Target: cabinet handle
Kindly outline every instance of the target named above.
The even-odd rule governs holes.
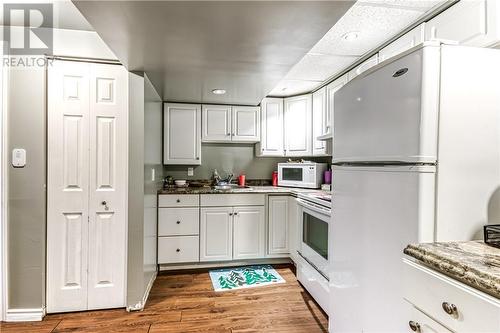
[[[443,310],[449,315],[454,315],[458,314],[458,310],[456,306],[456,305],[448,303],[449,302],[443,302],[442,305]]]
[[[230,136],[231,134],[229,132],[225,135],[227,136]]]
[[[109,209],[109,208],[106,201],[102,201],[101,204],[102,205],[103,205],[105,210],[108,211]]]
[[[414,332],[421,332],[420,324],[416,322],[413,321],[409,321],[409,325],[410,329]]]
[[[236,211],[234,214],[235,216],[239,214],[237,213]]]
[[[181,202],[180,199],[177,199],[176,202],[179,203]]]
[[[176,250],[176,252],[180,252],[181,251],[178,247]]]
[[[182,222],[180,221],[175,222],[178,224],[179,224]]]
[[[233,213],[229,213],[229,216],[233,216]]]

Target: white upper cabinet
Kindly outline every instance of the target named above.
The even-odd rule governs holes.
[[[327,145],[327,141],[321,140],[317,140],[318,137],[326,134],[330,133],[330,123],[327,124],[327,121],[330,121],[330,117],[328,115],[326,87],[324,87],[312,94],[312,108],[313,118],[312,122],[313,130],[312,128],[313,136],[313,156],[325,156],[329,154],[329,148],[331,144]]]
[[[284,99],[284,116],[285,124],[284,128],[285,132],[285,156],[312,156],[312,95],[310,94],[293,97]]]
[[[327,104],[327,110],[326,114],[327,118],[326,123],[326,133],[332,134],[333,139],[334,141],[334,111],[335,93],[343,87],[347,82],[347,73],[329,84],[326,88]],[[334,152],[330,151],[328,152],[331,154]]]
[[[283,98],[264,98],[261,103],[261,140],[256,146],[256,156],[284,156],[284,146],[283,127],[284,125]]]
[[[201,106],[197,104],[183,104],[165,103],[164,108],[164,164],[197,165],[201,165]]]
[[[231,106],[221,105],[202,105],[202,142],[231,142]]]
[[[202,105],[202,142],[258,142],[260,139],[260,107],[237,106],[217,105]]]
[[[233,106],[232,109],[232,138],[231,136],[233,142],[258,142],[260,139],[260,107],[237,106]]]
[[[379,56],[379,62],[383,61],[399,54],[423,42],[424,40],[424,27],[425,23],[421,24],[396,40],[385,47],[379,51],[378,58]]]
[[[371,57],[347,73],[349,81],[353,79],[357,76],[359,75],[370,68],[378,64],[378,54],[376,54]]]
[[[500,23],[498,18],[500,10],[500,3],[496,0],[476,0],[472,1],[460,1],[425,24],[425,40],[437,39],[442,40],[454,41],[464,45],[484,47],[485,46],[492,46],[500,42]]]

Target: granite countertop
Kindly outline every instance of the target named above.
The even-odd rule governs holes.
[[[478,289],[495,297],[500,299],[500,249],[487,245],[481,241],[469,241],[467,242],[453,242],[431,243],[413,244],[409,245],[404,249],[404,253],[421,261],[433,269],[458,280],[474,288]]]
[[[201,187],[175,187],[164,189],[158,190],[158,194],[227,194],[246,193],[269,194],[278,193],[297,195],[299,193],[315,192],[322,191],[319,189],[310,189],[292,188],[284,187],[262,186],[253,186],[242,188],[236,188],[228,190],[217,190],[211,187],[207,186]]]

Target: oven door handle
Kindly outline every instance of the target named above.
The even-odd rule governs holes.
[[[306,208],[318,213],[326,215],[330,215],[331,214],[331,210],[327,208],[325,208],[317,204],[298,198],[297,199],[298,204]]]

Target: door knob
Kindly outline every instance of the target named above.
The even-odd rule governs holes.
[[[443,302],[442,305],[443,310],[448,314],[451,315],[455,315],[458,313],[458,309],[457,309],[456,305],[448,303],[449,302]]]
[[[413,321],[409,321],[409,325],[410,329],[414,332],[418,332],[417,333],[421,332],[421,329],[419,323]]]
[[[107,207],[107,202],[106,201],[102,201],[101,204],[102,205],[103,205],[105,210],[108,211],[109,209],[108,205]]]

